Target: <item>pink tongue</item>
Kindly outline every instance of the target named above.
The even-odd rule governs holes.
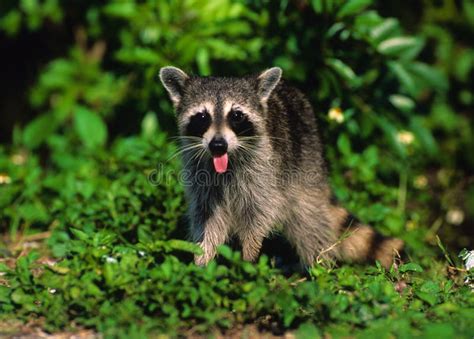
[[[227,153],[221,156],[217,156],[213,157],[213,159],[214,167],[217,173],[223,173],[227,170],[228,162],[228,157]]]

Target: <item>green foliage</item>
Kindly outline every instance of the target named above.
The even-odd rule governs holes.
[[[0,227],[6,234],[0,249],[0,319],[40,320],[40,327],[53,332],[65,328],[86,327],[110,336],[142,337],[151,334],[226,331],[251,322],[266,330],[292,330],[300,338],[335,337],[473,337],[474,298],[468,283],[474,278],[448,250],[472,245],[467,226],[474,216],[474,189],[471,171],[474,166],[472,122],[472,78],[474,59],[472,33],[474,8],[469,1],[441,1],[441,5],[426,4],[415,24],[408,24],[413,4],[367,0],[255,1],[167,1],[163,0],[90,2],[46,0],[21,0],[0,3],[0,31],[11,37],[46,32],[55,40],[54,30],[72,30],[65,54],[46,63],[29,91],[30,121],[14,129],[12,144],[0,147]],[[265,255],[255,265],[241,261],[240,254],[227,247],[219,248],[220,260],[202,269],[190,262],[198,247],[185,241],[185,202],[173,135],[176,131],[171,105],[157,79],[158,68],[171,64],[202,75],[215,74],[242,76],[276,64],[284,69],[284,77],[305,91],[313,102],[325,143],[333,188],[338,199],[362,220],[370,223],[384,234],[402,237],[408,245],[409,262],[390,270],[368,266],[312,267],[307,277],[283,275]],[[50,232],[47,241],[36,251],[20,251],[17,247],[39,232]],[[394,17],[381,15],[392,10]]]
[[[173,332],[192,327],[195,332],[206,332],[215,327],[230,329],[237,324],[255,320],[264,315],[282,323],[283,328],[299,327],[297,333],[303,336],[321,332],[332,336],[357,335],[400,335],[401,330],[405,336],[428,335],[435,328],[468,338],[473,332],[473,308],[474,296],[467,287],[457,287],[432,267],[430,276],[418,277],[419,265],[415,264],[403,270],[386,272],[380,268],[342,267],[337,269],[313,268],[310,279],[303,281],[297,277],[286,278],[270,267],[265,256],[255,265],[241,261],[240,255],[223,246],[219,252],[225,260],[225,264],[212,263],[203,269],[172,255],[177,249],[147,238],[134,245],[122,243],[115,232],[105,229],[96,232],[71,229],[72,236],[64,260],[52,266],[45,266],[34,262],[39,256],[34,252],[19,259],[14,270],[5,269],[5,276],[9,281],[9,286],[0,288],[0,307],[3,312],[14,312],[21,317],[33,314],[45,317],[46,329],[52,331],[68,326],[72,320],[81,325],[95,328],[108,336],[125,335],[126,331],[131,335],[138,330],[135,324],[140,323],[140,330],[148,333]],[[406,285],[400,294],[394,290],[394,285]],[[41,275],[32,275],[31,270],[41,270]]]
[[[0,18],[0,28],[8,34],[13,35],[17,34],[24,25],[31,31],[38,30],[48,19],[56,23],[62,20],[63,14],[58,0],[30,0],[10,1],[8,0],[1,3],[0,8],[2,15]]]

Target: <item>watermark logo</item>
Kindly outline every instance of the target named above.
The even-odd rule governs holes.
[[[207,168],[193,169],[184,168],[178,170],[160,163],[157,167],[148,174],[148,182],[154,186],[165,185],[177,182],[185,187],[200,186],[208,187],[225,185],[234,180],[245,182],[265,182],[266,185],[271,185],[279,187],[283,187],[297,185],[302,185],[305,187],[310,187],[319,186],[323,179],[322,173],[315,170],[309,170],[291,169],[281,170],[276,166],[270,167],[264,170],[258,170],[241,168],[237,169],[230,169],[224,173],[220,174],[216,173],[211,167]]]

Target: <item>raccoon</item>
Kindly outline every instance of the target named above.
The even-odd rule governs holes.
[[[309,102],[299,90],[286,84],[281,78],[282,70],[275,66],[256,75],[241,78],[223,77],[202,77],[189,75],[177,68],[169,66],[161,69],[159,76],[173,103],[176,113],[182,149],[182,159],[187,175],[186,193],[189,204],[190,234],[192,240],[201,246],[203,254],[195,256],[195,264],[205,265],[216,256],[216,247],[227,242],[232,236],[240,241],[243,260],[255,261],[258,256],[264,239],[275,230],[280,230],[295,249],[303,265],[308,266],[326,259],[358,262],[378,260],[385,267],[390,267],[394,254],[404,246],[401,240],[382,236],[370,227],[361,223],[334,200],[330,187],[315,115]]]

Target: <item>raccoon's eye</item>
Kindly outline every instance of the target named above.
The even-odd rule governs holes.
[[[203,111],[196,113],[192,115],[186,128],[186,134],[188,135],[200,137],[204,134],[211,124],[211,117],[208,111],[207,110],[203,110]]]
[[[239,109],[232,109],[232,110],[230,113],[230,118],[233,123],[239,123],[244,121],[245,117],[244,113]]]
[[[233,108],[229,113],[227,118],[231,128],[237,136],[251,136],[255,134],[255,130],[253,125],[251,121],[249,121],[249,116],[242,111],[241,109],[237,108]]]
[[[198,120],[206,120],[209,116],[209,112],[208,114],[207,110],[204,110],[204,111],[196,113],[195,116]]]

